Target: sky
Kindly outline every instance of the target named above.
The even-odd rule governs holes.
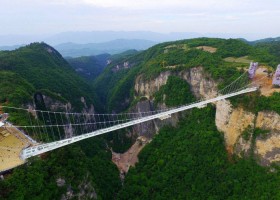
[[[90,31],[103,30],[126,31],[151,31],[163,33],[176,32],[195,32],[204,34],[209,33],[225,33],[243,35],[249,39],[256,39],[264,37],[275,37],[280,36],[280,0],[173,0],[73,0],[0,0],[0,35],[20,34],[25,35],[47,35],[70,31]]]

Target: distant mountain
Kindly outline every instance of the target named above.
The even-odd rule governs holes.
[[[243,37],[247,39],[254,38],[262,38],[262,36],[254,34],[254,36],[247,34],[225,33],[203,33],[203,34],[195,32],[179,32],[161,33],[149,31],[83,31],[79,32],[64,32],[50,36],[51,37],[44,38],[44,41],[48,43],[53,45],[70,42],[83,44],[88,43],[94,43],[107,42],[112,40],[121,39],[134,39],[147,40],[159,42],[171,41],[187,39],[203,37],[220,38],[238,38]]]
[[[56,45],[55,48],[65,57],[73,57],[88,56],[102,54],[106,53],[111,54],[117,54],[131,49],[142,50],[148,49],[150,47],[156,44],[156,42],[145,40],[133,39],[129,40],[125,39],[119,39],[111,41],[102,43],[77,44],[73,43],[67,43]]]
[[[28,44],[37,41],[43,41],[44,39],[45,38],[49,36],[43,35],[22,35],[10,34],[8,35],[0,35],[0,46],[11,46],[23,44]]]
[[[264,36],[259,34],[247,34],[225,33],[208,33],[184,32],[179,32],[161,33],[149,31],[75,31],[69,31],[56,34],[40,35],[0,35],[0,46],[9,46],[21,44],[26,44],[37,41],[39,42],[43,41],[53,46],[64,43],[75,43],[79,44],[98,43],[102,43],[114,40],[121,39],[134,40],[134,39],[154,41],[157,42],[173,41],[178,40],[196,38],[200,37],[223,38],[240,38],[242,37],[252,41],[255,39],[264,38]]]
[[[111,54],[102,54],[95,56],[85,56],[74,58],[65,58],[68,62],[74,69],[79,75],[90,81],[94,81],[103,71],[108,65],[117,61],[128,59],[130,57],[135,55],[140,52],[136,50],[128,50],[119,54],[109,55]]]
[[[47,43],[52,44],[66,43],[69,42],[85,44],[86,43],[98,43],[107,42],[112,40],[123,39],[132,40],[136,39],[143,40],[147,40],[159,42],[166,41],[183,39],[190,38],[201,37],[204,35],[197,33],[182,32],[178,33],[175,32],[171,33],[160,33],[148,31],[93,31],[91,32],[66,32],[60,33],[44,39]]]
[[[96,43],[102,43],[114,40],[121,39],[133,40],[136,39],[143,40],[147,40],[159,42],[191,38],[202,37],[207,35],[212,36],[211,34],[201,34],[197,33],[185,32],[175,33],[177,32],[169,33],[160,33],[148,31],[81,31],[79,32],[63,32],[58,34],[50,35],[0,35],[0,46],[9,46],[21,44],[26,44],[37,41],[39,42],[43,41],[53,46],[64,43],[68,43],[70,42],[79,44]]]
[[[25,45],[14,45],[12,46],[0,46],[0,51],[4,51],[8,50],[9,51],[14,50],[23,46]]]
[[[280,37],[275,37],[277,38],[268,38],[257,40],[250,42],[252,44],[266,43],[275,42],[279,42],[280,41]]]

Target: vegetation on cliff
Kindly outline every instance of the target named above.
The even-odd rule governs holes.
[[[179,40],[181,41],[163,43],[156,45],[145,51],[117,60],[107,67],[105,71],[101,74],[93,84],[99,97],[105,104],[104,108],[109,111],[114,110],[123,110],[129,107],[129,103],[127,103],[120,105],[119,101],[124,102],[132,102],[134,98],[133,83],[138,75],[142,74],[145,79],[152,79],[159,75],[160,72],[167,71],[172,71],[176,72],[199,66],[203,66],[206,72],[208,72],[212,78],[219,82],[219,89],[230,83],[244,72],[239,68],[249,68],[248,63],[239,63],[226,61],[226,58],[233,57],[237,58],[246,56],[247,59],[256,61],[262,64],[268,65],[275,68],[278,61],[277,55],[273,54],[266,48],[258,46],[252,46],[241,40],[231,39],[227,40],[223,39],[197,38],[199,39]],[[128,61],[128,62],[134,64],[127,68],[120,68],[116,71],[116,66]],[[204,46],[216,49],[216,51],[210,52],[206,50]]]
[[[72,191],[76,194],[82,192],[83,188],[82,183],[90,184],[94,189],[99,199],[112,199],[120,188],[121,184],[116,166],[111,163],[111,152],[107,148],[106,141],[100,138],[89,139],[62,149],[44,155],[42,160],[37,158],[29,160],[27,165],[16,168],[11,175],[6,176],[4,181],[0,180],[0,199],[60,199],[68,191]],[[20,48],[14,51],[4,51],[0,52],[0,73],[1,77],[0,86],[0,103],[20,107],[25,107],[29,104],[33,106],[34,94],[38,92],[48,96],[53,100],[66,104],[69,101],[72,105],[72,110],[81,111],[85,106],[81,100],[81,96],[85,98],[87,105],[94,104],[98,111],[98,105],[95,100],[95,95],[91,86],[73,70],[69,64],[64,60],[58,52],[51,47],[43,43],[36,43]],[[25,112],[16,112],[10,109],[4,109],[4,111],[9,112],[9,120],[18,125],[29,125],[29,118]],[[58,187],[56,181],[59,177],[66,181],[64,186]]]
[[[77,73],[86,79],[90,81],[91,81],[98,77],[103,71],[107,64],[108,59],[111,57],[110,54],[100,54],[102,55],[92,56],[84,56],[76,58],[68,58],[67,60],[70,65],[74,68]]]
[[[278,186],[280,178],[278,167],[265,168],[258,166],[253,158],[246,159],[228,158],[221,133],[217,131],[214,121],[215,110],[212,106],[206,108],[190,110],[177,128],[167,127],[161,130],[151,143],[146,146],[141,154],[139,163],[129,171],[122,190],[117,168],[111,163],[111,153],[107,145],[108,141],[114,141],[111,146],[121,152],[128,148],[132,141],[117,134],[106,136],[107,142],[102,136],[77,143],[47,154],[41,159],[33,159],[28,165],[17,168],[11,176],[7,176],[5,180],[0,182],[0,198],[7,199],[60,199],[62,195],[71,190],[76,194],[81,192],[81,183],[85,181],[91,184],[100,199],[114,199],[117,195],[119,199],[265,199],[275,199],[280,195]],[[167,71],[177,72],[199,66],[203,66],[206,72],[219,83],[221,87],[228,84],[243,72],[240,68],[247,67],[247,63],[228,62],[228,57],[245,57],[273,67],[278,61],[276,55],[269,48],[261,46],[252,46],[239,40],[232,40],[200,38],[159,44],[146,51],[127,53],[115,57],[112,62],[94,81],[92,87],[82,78],[77,75],[74,69],[52,48],[45,44],[34,44],[9,52],[0,52],[0,74],[3,78],[0,84],[0,97],[1,103],[9,103],[15,105],[22,105],[31,101],[34,93],[39,91],[63,102],[70,101],[77,111],[83,107],[80,97],[85,97],[87,103],[93,103],[99,110],[121,112],[142,98],[136,96],[133,88],[136,79],[140,74],[147,80],[157,77],[160,72]],[[164,103],[170,107],[188,103],[194,100],[190,86],[183,80],[175,76],[170,76],[166,85],[162,86],[153,96],[156,103]],[[279,113],[279,94],[276,93],[270,97],[261,97],[257,94],[237,97],[232,101],[235,106],[241,105],[256,112],[265,109],[274,110]],[[66,179],[65,185],[60,187],[55,183],[58,178]],[[206,47],[216,49],[209,53]],[[22,116],[16,116],[16,120],[20,120]],[[125,135],[125,131],[120,131],[120,135]]]
[[[265,168],[258,165],[252,158],[248,159],[240,159],[234,158],[230,161],[224,146],[222,134],[217,131],[214,120],[215,116],[215,109],[209,105],[206,109],[194,109],[187,114],[186,118],[181,121],[178,128],[169,127],[163,128],[150,144],[146,146],[140,154],[138,163],[135,168],[131,168],[125,180],[124,187],[118,195],[118,199],[277,199],[280,195],[278,186],[280,178],[280,174],[277,166],[272,172],[271,168]]]
[[[169,107],[173,107],[181,105],[184,105],[195,101],[195,98],[192,93],[189,85],[187,82],[176,76],[169,76],[167,82],[164,86],[161,87],[159,91],[155,93],[155,103],[164,103]]]

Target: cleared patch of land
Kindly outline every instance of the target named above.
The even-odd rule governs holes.
[[[174,65],[173,66],[169,66],[163,67],[169,69],[174,69],[179,65]]]
[[[272,70],[265,66],[260,66],[257,70],[255,75],[254,80],[261,80],[257,82],[261,83],[260,84],[260,89],[261,95],[267,96],[271,96],[274,92],[280,92],[280,88],[274,88],[272,84],[273,76],[268,76],[268,70]]]
[[[188,51],[190,49],[188,45],[186,44],[179,44],[177,45],[175,44],[171,45],[169,45],[165,47],[164,48],[164,53],[168,53],[170,51],[168,50],[177,49],[182,49],[186,51]]]
[[[216,48],[209,46],[199,46],[195,48],[198,49],[208,52],[213,53],[215,53],[217,50],[217,48]]]
[[[232,62],[241,63],[245,63],[247,64],[253,61],[249,59],[248,56],[244,56],[242,57],[237,58],[233,57],[228,57],[224,59],[226,62]]]
[[[133,144],[127,152],[123,153],[124,154],[112,152],[112,161],[115,163],[119,170],[121,174],[127,173],[130,167],[131,166],[135,166],[135,165],[138,161],[138,155],[140,152],[149,141],[144,137],[143,136],[139,137],[138,137],[137,141]]]

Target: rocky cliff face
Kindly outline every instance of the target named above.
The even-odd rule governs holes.
[[[70,112],[73,111],[73,108],[70,102],[63,102],[53,98],[46,95],[43,95],[43,99],[46,106],[49,110],[54,111],[62,110],[66,112]],[[84,97],[81,97],[80,100],[83,104],[83,108],[82,113],[94,114],[94,106],[92,104],[88,106]]]
[[[138,112],[148,112],[154,110],[153,103],[154,97],[154,93],[158,91],[162,86],[166,84],[169,76],[173,75],[178,76],[187,81],[190,85],[194,95],[198,98],[204,97],[215,96],[217,89],[217,85],[213,79],[206,73],[204,72],[203,67],[197,67],[179,72],[167,71],[161,73],[154,79],[150,80],[146,80],[142,75],[138,76],[135,82],[135,92],[137,97],[145,97],[149,100],[138,102],[137,105],[131,111]],[[180,115],[185,113],[179,113],[177,114],[173,114],[171,118],[169,118],[162,120],[158,119],[149,122],[134,126],[133,131],[135,136],[144,136],[148,138],[152,138],[155,133],[162,127],[165,125],[170,125],[174,126],[178,123]],[[165,104],[160,104],[157,109],[166,109]]]
[[[232,106],[228,100],[224,100],[216,103],[216,116],[215,120],[218,130],[224,133],[225,142],[228,152],[232,154],[234,150],[234,147],[240,137],[242,133],[246,128],[250,126],[253,127],[254,125],[255,114],[246,111],[242,108],[239,108],[233,109]],[[247,151],[247,146],[246,149]]]
[[[225,142],[227,150],[231,154],[236,154],[240,156],[246,156],[252,153],[258,160],[261,165],[269,165],[273,162],[280,162],[280,117],[277,113],[269,111],[263,111],[256,114],[246,111],[242,108],[233,108],[228,100],[217,102],[216,107],[216,125],[218,129],[224,133]],[[249,128],[249,135],[246,140],[242,135],[247,127],[251,127],[251,131]],[[256,129],[265,130],[263,134],[254,136]]]
[[[265,112],[259,112],[257,118],[256,123],[256,127],[268,131],[268,133],[263,136],[259,136],[257,139],[256,143],[255,154],[259,157],[262,164],[264,165],[268,165],[273,162],[279,162],[280,160],[280,117],[277,113],[273,112],[269,112],[267,111]]]
[[[55,111],[68,112],[72,112],[73,110],[73,108],[70,102],[64,102],[46,95],[44,95],[40,94],[43,102],[47,109],[48,110],[55,112]],[[88,106],[84,97],[81,97],[81,101],[83,104],[83,108],[81,112],[85,114],[93,114],[95,113],[94,107],[92,104]],[[65,125],[64,129],[66,137],[67,138],[73,137],[74,129],[70,124],[66,126]],[[37,118],[37,113],[33,110],[37,110],[36,109],[34,101],[33,103],[26,104],[25,107],[28,107],[29,111],[33,116]],[[86,116],[86,122],[90,122],[89,116],[88,118],[87,115]]]
[[[72,107],[70,103],[66,103],[50,97],[46,95],[43,95],[43,99],[46,106],[46,107],[52,111],[63,110],[63,111],[67,111],[72,109]]]
[[[154,79],[150,80],[144,80],[146,79],[142,75],[138,76],[135,82],[135,86],[134,88],[137,96],[144,96],[152,100],[153,98],[153,94],[159,90],[161,86],[165,85],[170,75],[175,75],[180,77],[188,82],[191,86],[192,90],[194,94],[197,98],[203,97],[207,97],[215,95],[217,90],[217,85],[215,81],[203,70],[203,67],[197,67],[179,72],[167,71],[160,73],[160,75]]]
[[[253,153],[254,157],[258,158],[260,164],[265,165],[280,161],[280,116],[274,112],[263,111],[256,114],[245,110],[246,109],[239,107],[234,109],[229,100],[224,100],[216,103],[216,116],[215,120],[218,130],[224,133],[225,143],[227,150],[229,154],[236,154],[240,156],[247,156]],[[178,72],[168,71],[160,73],[155,79],[147,80],[141,75],[137,77],[134,88],[137,96],[142,97],[144,96],[149,100],[140,102],[133,109],[139,112],[147,112],[153,110],[153,94],[159,90],[161,86],[165,85],[170,75],[176,75],[187,81],[190,85],[194,95],[198,98],[215,96],[217,92],[217,83],[206,73],[204,71],[202,67],[198,67]],[[175,125],[179,120],[180,114],[174,114],[171,118],[164,120],[156,120],[141,125],[135,126],[133,131],[136,136],[144,136],[150,139],[164,124]],[[268,131],[265,135],[253,136],[254,130],[257,128]],[[242,134],[251,126],[252,129],[248,138],[244,138]],[[162,109],[167,107],[163,104],[158,106]]]
[[[87,174],[79,185],[76,191],[74,193],[74,191],[70,184],[65,181],[65,179],[59,178],[56,181],[58,187],[60,187],[67,186],[67,190],[65,194],[62,194],[61,200],[80,199],[78,200],[87,199],[98,199],[98,197],[94,187],[93,187],[91,182],[90,179],[89,174]]]

